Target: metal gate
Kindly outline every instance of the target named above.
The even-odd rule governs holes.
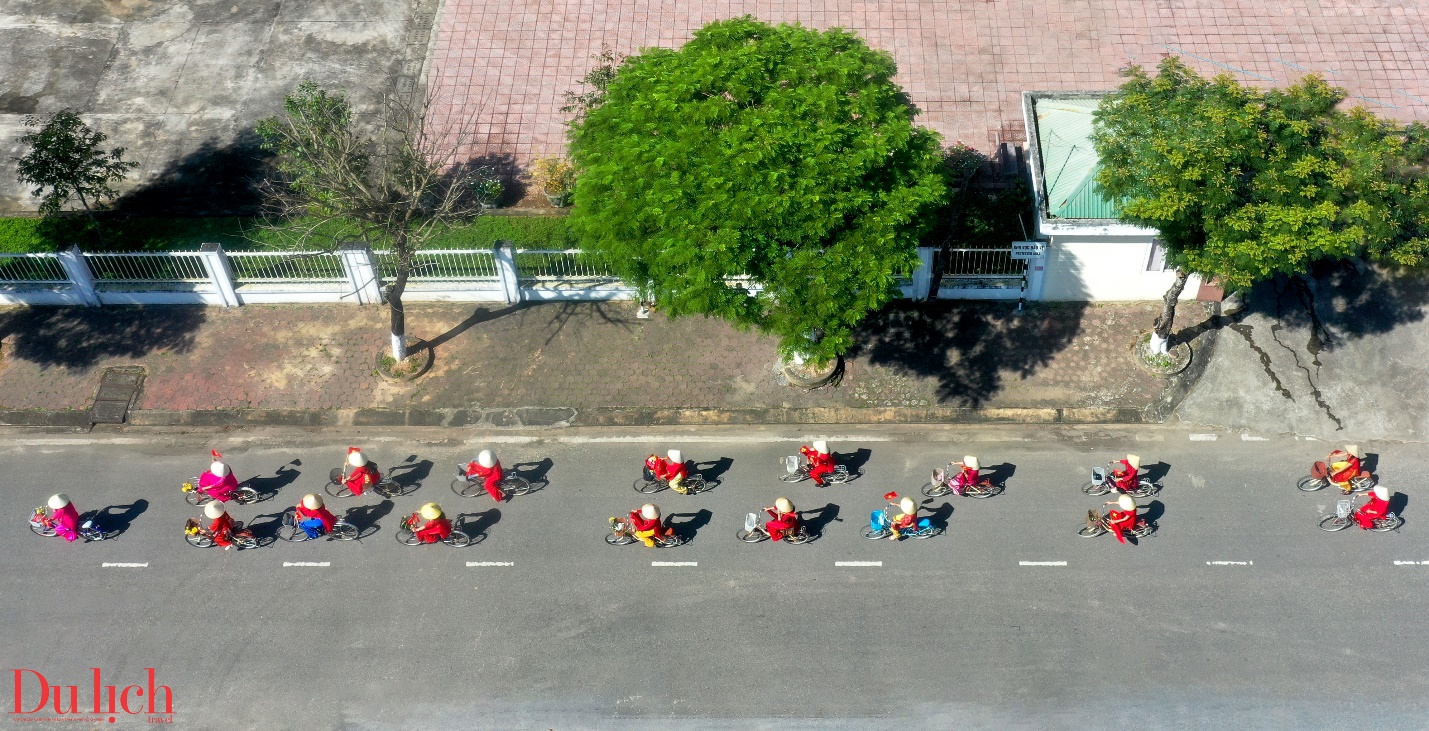
[[[938,288],[938,297],[948,299],[1016,299],[1020,296],[1027,272],[1028,261],[1024,259],[1013,259],[1011,245],[998,247],[956,248],[944,250],[942,257],[943,261],[941,278]]]

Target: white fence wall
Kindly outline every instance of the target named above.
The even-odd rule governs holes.
[[[270,303],[335,303],[374,304],[382,301],[384,288],[397,274],[393,253],[350,243],[334,251],[257,252],[249,251],[226,252],[216,244],[206,244],[197,252],[87,253],[75,247],[57,253],[0,254],[0,304],[59,305],[92,305],[196,304],[218,306]],[[581,255],[580,250],[517,250],[503,241],[491,249],[418,251],[403,297],[405,301],[491,302],[636,300],[639,291]],[[932,249],[919,251],[923,265],[900,285],[905,296],[924,300],[928,295]]]
[[[1170,269],[1162,269],[1153,258],[1153,237],[1088,237],[1068,235],[1051,235],[1046,255],[1046,273],[1040,290],[1032,295],[1036,299],[1067,301],[1136,301],[1161,299],[1172,284],[1176,273]],[[1195,299],[1199,290],[1200,278],[1192,274],[1182,295],[1182,299]]]

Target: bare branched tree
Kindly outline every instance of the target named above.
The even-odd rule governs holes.
[[[483,206],[475,191],[485,180],[483,169],[464,164],[465,134],[432,129],[429,116],[436,98],[431,93],[412,103],[395,94],[386,96],[373,133],[364,132],[343,92],[328,92],[308,80],[285,98],[283,114],[260,121],[256,128],[264,149],[274,154],[270,175],[262,182],[268,227],[283,233],[293,244],[333,249],[341,238],[355,236],[375,248],[390,248],[394,277],[383,292],[390,308],[392,357],[399,363],[407,357],[406,325],[402,297],[413,270],[414,254],[443,230],[467,223],[481,212]]]

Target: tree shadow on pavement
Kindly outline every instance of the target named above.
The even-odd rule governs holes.
[[[528,306],[526,303],[516,303],[499,309],[491,310],[484,306],[476,308],[470,316],[447,331],[436,337],[427,340],[428,345],[434,349],[448,342],[461,335],[474,326],[500,318],[520,310]]]
[[[280,490],[298,479],[302,472],[295,468],[301,466],[301,460],[295,459],[290,462],[279,467],[272,476],[254,476],[240,483],[240,486],[252,487],[258,494],[258,502],[265,501],[277,495]]]
[[[1312,355],[1331,350],[1351,340],[1388,333],[1403,325],[1423,321],[1429,312],[1429,282],[1423,275],[1410,272],[1396,272],[1351,261],[1322,261],[1313,265],[1308,276],[1280,277],[1255,286],[1247,296],[1246,309],[1273,319],[1284,328],[1305,329],[1309,337],[1305,348]]]
[[[846,453],[832,452],[835,464],[844,465],[847,469],[848,473],[852,476],[861,474],[863,468],[871,458],[873,452],[868,448],[860,448],[852,452]]]
[[[631,330],[637,321],[629,310],[630,303],[615,305],[603,301],[587,302],[566,302],[548,305],[554,308],[547,326],[553,328],[544,344],[549,345],[557,337],[567,324],[575,320],[599,320],[605,324],[616,325],[627,331]]]
[[[206,308],[199,306],[141,306],[137,307],[28,307],[13,310],[0,315],[0,338],[12,338],[14,345],[6,350],[5,357],[28,361],[44,367],[88,368],[107,358],[139,358],[159,350],[183,355],[193,350],[196,333],[206,320]]]
[[[673,513],[668,516],[666,523],[669,528],[684,541],[688,543],[694,540],[700,529],[709,524],[713,514],[709,509],[702,509],[693,513]]]
[[[502,514],[498,507],[479,512],[458,514],[454,521],[454,526],[466,533],[476,542],[478,536],[483,536],[502,519]]]
[[[896,302],[869,317],[859,326],[850,355],[905,375],[936,379],[936,397],[940,403],[971,407],[981,406],[1001,391],[1005,378],[1022,379],[1032,375],[1072,342],[1079,331],[1088,303],[1036,303],[1027,307],[1023,316],[1016,316],[1014,306],[1003,303],[976,303],[952,301]]]
[[[122,534],[129,528],[135,518],[144,513],[150,504],[144,499],[139,499],[127,505],[113,505],[92,511],[88,511],[80,516],[81,524],[86,520],[93,520],[99,528],[107,533],[112,538]]]
[[[354,506],[346,509],[341,519],[345,522],[349,523],[358,528],[360,537],[366,537],[380,529],[378,521],[390,514],[394,506],[392,500],[383,500],[375,504]]]
[[[802,523],[809,533],[816,536],[822,535],[830,523],[839,521],[840,506],[829,502],[821,508],[809,510],[797,511]]]

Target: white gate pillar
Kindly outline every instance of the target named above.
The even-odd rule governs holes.
[[[920,301],[929,299],[932,279],[932,271],[936,247],[918,247],[919,265],[912,274],[912,299]]]
[[[508,304],[516,304],[522,300],[518,271],[516,266],[514,245],[509,241],[498,241],[493,249],[493,258],[501,285],[504,301]]]
[[[74,291],[83,306],[100,306],[101,304],[94,282],[93,276],[85,260],[81,250],[76,244],[61,250],[56,254]]]
[[[338,252],[343,266],[353,290],[357,303],[361,305],[382,303],[381,282],[376,261],[371,249],[367,245],[356,242],[340,244]]]
[[[204,243],[200,249],[201,259],[209,277],[213,283],[221,305],[225,307],[232,307],[240,305],[236,292],[235,281],[230,261],[219,244],[213,243]]]

